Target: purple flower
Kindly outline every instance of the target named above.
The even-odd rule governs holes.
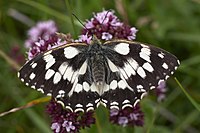
[[[111,40],[113,36],[109,33],[105,32],[103,32],[102,35],[102,39],[105,40]]]
[[[128,117],[127,117],[121,116],[123,117],[118,117],[118,124],[124,126],[126,126],[127,125],[129,121],[128,122]]]
[[[50,36],[56,33],[54,32],[57,32],[57,28],[54,21],[50,20],[48,21],[42,21],[37,23],[36,26],[32,27],[28,32],[28,38],[25,42],[25,46],[28,48],[32,47],[35,44],[33,43],[39,41],[39,39],[48,40],[49,40]]]
[[[52,123],[51,129],[54,130],[55,130],[56,133],[59,133],[60,131],[61,125],[58,123]]]
[[[68,133],[69,132],[71,131],[71,132],[77,128],[71,123],[73,122],[69,121],[64,121],[64,124],[63,122],[62,127],[64,127]]]
[[[88,44],[90,44],[91,39],[92,41],[92,36],[88,36],[87,32],[85,35],[80,35],[78,40],[75,40],[75,42],[84,42]]]
[[[166,86],[166,82],[164,81],[162,81],[155,90],[157,97],[157,101],[160,102],[164,100],[166,96],[167,89]]]
[[[93,113],[92,111],[83,113],[79,112],[72,112],[63,108],[61,105],[54,100],[52,99],[49,104],[48,104],[46,108],[46,112],[48,113],[52,120],[52,123],[51,128],[54,132],[55,133],[64,133],[71,132],[75,133],[79,131],[82,128],[88,127],[92,126],[90,125],[95,123],[95,118],[93,117]]]
[[[30,60],[40,53],[41,53],[53,48],[67,43],[67,40],[64,40],[60,38],[54,33],[57,32],[57,28],[55,22],[51,20],[48,21],[45,21],[39,22],[33,27],[28,31],[28,38],[25,43],[25,47],[29,49],[28,55],[28,59]]]
[[[88,29],[83,29],[82,34],[85,35],[87,34],[88,38],[89,37],[93,35],[96,35],[97,37],[98,38],[102,40],[120,39],[123,39],[134,40],[136,36],[137,29],[134,27],[130,27],[130,26],[123,23],[114,15],[114,11],[104,11],[94,14],[94,17],[89,20],[86,21],[85,26]]]
[[[122,110],[112,109],[110,111],[110,121],[114,124],[120,125],[123,126],[143,126],[144,122],[144,117],[143,113],[140,108],[139,104],[136,105],[136,106],[132,108],[130,107],[126,107],[126,108]]]

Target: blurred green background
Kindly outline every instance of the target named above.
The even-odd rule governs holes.
[[[12,64],[9,59],[5,59],[5,54],[15,60],[19,51],[25,55],[24,41],[27,36],[27,30],[37,22],[44,20],[54,20],[57,24],[59,31],[65,33],[70,33],[75,37],[80,33],[81,25],[75,19],[75,31],[70,20],[70,11],[76,14],[80,20],[84,21],[91,18],[93,12],[99,12],[103,9],[113,9],[118,17],[123,21],[128,23],[129,25],[134,26],[140,31],[137,34],[137,41],[153,44],[166,50],[177,56],[181,61],[181,65],[174,75],[168,80],[167,85],[168,89],[166,98],[164,102],[158,103],[155,96],[150,94],[142,100],[141,105],[143,111],[145,115],[145,123],[144,127],[122,127],[110,124],[107,111],[104,107],[97,110],[97,117],[98,123],[89,128],[80,131],[83,133],[92,132],[105,133],[130,133],[147,132],[154,133],[158,132],[165,133],[177,132],[196,133],[200,133],[200,113],[188,99],[179,87],[173,77],[177,77],[190,96],[198,103],[200,103],[200,15],[200,0],[112,0],[70,0],[68,5],[65,0],[0,0],[0,89],[0,112],[4,112],[12,108],[24,105],[32,100],[43,97],[43,95],[23,85],[17,77],[16,70],[16,64]],[[0,118],[0,132],[5,133],[43,133],[51,132],[50,127],[50,120],[48,116],[45,112],[45,103],[1,117]],[[19,46],[20,49],[16,53],[15,48]]]

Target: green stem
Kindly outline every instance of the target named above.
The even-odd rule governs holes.
[[[65,0],[66,6],[70,15],[70,18],[73,29],[74,33],[74,36],[77,37],[77,34],[75,29],[75,25],[72,13],[72,9],[70,5],[69,0]]]
[[[196,103],[196,102],[187,92],[180,83],[177,78],[174,78],[177,83],[181,89],[190,101],[196,109],[200,112],[200,107],[198,103]]]

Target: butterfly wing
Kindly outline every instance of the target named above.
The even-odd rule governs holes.
[[[122,109],[128,106],[136,105],[137,102],[141,100],[144,95],[150,90],[155,88],[162,82],[168,79],[169,76],[172,75],[179,65],[179,60],[173,55],[166,51],[159,48],[153,46],[149,46],[141,43],[123,40],[111,41],[103,43],[107,50],[106,55],[109,69],[111,74],[107,78],[107,83],[110,87],[109,91],[107,91],[102,95],[102,99],[106,100],[108,108],[113,108]]]
[[[64,45],[40,54],[31,60],[26,63],[20,70],[17,76],[28,86],[54,98],[60,103],[64,106],[72,111],[87,111],[96,107],[94,100],[98,99],[98,95],[94,92],[89,92],[92,81],[90,75],[87,71],[87,54],[84,53],[88,46],[87,44],[83,43],[72,43],[70,44]]]

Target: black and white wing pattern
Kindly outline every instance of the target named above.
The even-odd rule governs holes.
[[[91,77],[88,69],[87,62],[87,55],[83,52],[88,49],[88,44],[82,43],[72,43],[52,49],[44,53],[39,54],[34,58],[26,63],[20,70],[18,73],[18,77],[28,86],[56,99],[58,103],[61,103],[64,107],[73,111],[87,111],[95,109],[96,107],[95,99],[99,99],[97,93],[89,91],[91,86]]]
[[[110,71],[110,76],[107,77],[106,84],[109,85],[109,90],[105,92],[102,96],[107,105],[110,109],[114,108],[118,109],[122,109],[128,106],[133,106],[137,104],[148,91],[157,87],[162,82],[168,79],[170,75],[172,75],[179,65],[180,63],[178,59],[173,55],[166,51],[156,47],[143,44],[139,42],[128,41],[124,40],[117,40],[113,41],[108,41],[103,44],[107,48],[106,56],[108,64]]]
[[[28,86],[54,98],[66,108],[74,112],[81,111],[86,112],[90,110],[93,110],[101,104],[110,109],[114,108],[119,109],[123,109],[126,107],[136,105],[148,91],[157,87],[162,82],[166,80],[171,75],[172,75],[179,65],[178,59],[173,55],[159,48],[153,46],[149,46],[138,42],[123,40],[118,40],[108,41],[103,44],[97,39],[93,38],[92,43],[91,44],[79,43],[73,43],[58,47],[41,54],[29,61],[21,68],[17,76]]]

